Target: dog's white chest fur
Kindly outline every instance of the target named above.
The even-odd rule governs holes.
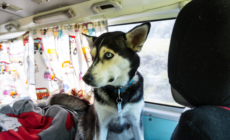
[[[108,126],[110,125],[111,127],[122,126],[126,124],[134,124],[139,125],[141,115],[140,115],[144,106],[144,101],[143,99],[138,102],[134,103],[127,103],[120,113],[118,113],[118,111],[116,107],[112,106],[103,105],[96,101],[95,102],[94,106],[98,116],[99,121],[100,133],[101,134],[100,138],[105,139],[106,139],[107,135],[106,137],[107,132],[106,132],[104,137],[102,131],[108,131]],[[113,138],[111,139],[116,139],[113,135]],[[137,132],[140,133],[142,132]]]
[[[118,118],[118,117],[125,118],[125,117],[130,115],[132,116],[136,116],[140,114],[144,106],[144,100],[140,100],[139,102],[133,103],[129,103],[125,105],[125,106],[119,114],[117,108],[111,106],[103,105],[96,101],[95,102],[94,107],[95,105],[95,109],[98,115],[98,117],[99,117],[105,121],[110,121],[111,119]]]

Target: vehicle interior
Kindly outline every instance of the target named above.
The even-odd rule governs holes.
[[[190,0],[90,0],[12,0],[0,0],[0,46],[0,98],[1,106],[11,105],[16,101],[29,98],[36,103],[43,103],[47,101],[49,96],[62,92],[82,98],[93,104],[94,95],[92,88],[83,84],[77,84],[76,79],[81,80],[85,72],[89,67],[91,63],[90,49],[87,44],[87,40],[82,38],[81,33],[75,36],[75,32],[83,33],[94,36],[98,36],[105,32],[121,31],[126,33],[134,27],[145,22],[151,22],[151,28],[147,39],[142,49],[138,54],[141,60],[141,64],[138,70],[144,78],[144,97],[145,105],[142,114],[143,131],[145,140],[170,140],[173,133],[183,112],[193,107],[180,94],[177,90],[170,86],[168,75],[168,57],[171,37],[176,19],[179,13]],[[57,37],[68,35],[67,44],[67,57],[65,58],[64,54],[65,50],[60,49],[63,44],[57,41]],[[16,87],[14,98],[6,93],[5,88],[7,86]],[[43,40],[43,45],[40,41],[43,35],[52,36],[54,41]],[[61,73],[57,69],[58,63],[55,62],[60,59],[64,61],[60,65]],[[44,53],[44,44],[50,46],[48,53]],[[17,71],[17,76],[11,77],[9,71]],[[76,46],[81,46],[80,55],[78,54]],[[66,76],[63,83],[60,79],[60,75]],[[62,33],[59,32],[60,28],[65,29]],[[75,63],[73,59],[78,59]],[[9,64],[13,66],[8,67]]]

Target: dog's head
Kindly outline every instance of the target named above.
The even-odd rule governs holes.
[[[135,74],[140,63],[140,59],[136,52],[141,51],[143,45],[148,35],[151,26],[149,22],[148,22],[134,28],[127,33],[119,32],[111,32],[105,33],[98,37],[93,37],[85,35],[89,43],[93,60],[92,64],[86,73],[83,78],[86,84],[97,88],[109,85],[117,87],[124,86],[128,84]]]

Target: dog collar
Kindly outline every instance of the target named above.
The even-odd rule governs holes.
[[[131,87],[129,86],[133,83],[134,79],[133,77],[132,79],[127,87],[126,87],[122,89],[118,88],[118,89],[113,91],[116,93],[118,93],[118,98],[116,99],[117,105],[118,113],[120,113],[122,109],[122,98],[120,96],[120,92],[123,92],[125,90],[129,87]]]
[[[119,89],[120,92],[126,91],[125,90],[130,87],[134,80],[134,78],[132,78],[132,79],[127,87],[123,88],[119,88],[114,90],[114,91],[117,95]]]

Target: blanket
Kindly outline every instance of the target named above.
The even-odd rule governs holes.
[[[24,99],[26,100],[21,100],[14,103],[12,107],[8,105],[1,108],[0,111],[0,139],[3,140],[74,140],[76,132],[77,126],[78,114],[74,111],[70,109],[66,108],[62,106],[55,105],[48,107],[42,108],[35,104],[29,99]]]

